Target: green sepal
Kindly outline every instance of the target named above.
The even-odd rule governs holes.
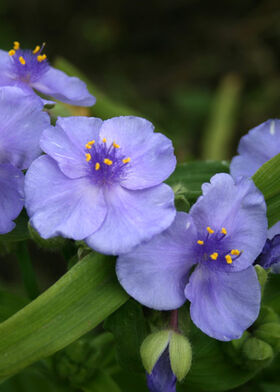
[[[280,323],[274,322],[270,322],[272,323],[267,323],[260,326],[254,331],[254,335],[258,338],[262,340],[271,345],[273,349],[277,352],[280,350]]]
[[[163,330],[151,334],[144,340],[140,348],[140,353],[142,360],[143,365],[145,369],[148,373],[151,373],[155,364],[168,345],[172,331],[168,330]]]
[[[173,332],[170,339],[169,348],[169,354],[171,367],[172,371],[175,375],[177,377],[178,381],[182,381],[189,371],[191,366],[192,358],[192,350],[191,345],[188,339],[184,336],[178,333]]]
[[[242,348],[242,352],[244,359],[247,359],[247,366],[250,368],[254,368],[259,369],[260,365],[267,366],[274,357],[274,353],[272,347],[266,342],[255,337],[251,337],[246,340]]]
[[[259,265],[255,265],[255,268],[258,278],[261,288],[262,294],[263,292],[267,281],[268,275],[267,271],[261,266]]]

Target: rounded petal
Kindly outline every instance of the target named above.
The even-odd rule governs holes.
[[[223,240],[228,250],[237,249],[242,252],[238,259],[234,262],[225,268],[230,271],[233,270],[237,271],[245,269],[252,265],[257,257],[261,252],[266,241],[267,231],[266,205],[262,193],[257,189],[252,180],[244,178],[237,183],[235,183],[232,177],[227,174],[220,173],[212,177],[209,184],[204,184],[202,188],[203,194],[193,206],[190,211],[202,239],[208,225],[216,232],[220,231],[222,227],[226,228],[227,234]]]
[[[2,163],[8,162],[21,169],[27,169],[31,163],[41,152],[39,141],[42,133],[50,124],[50,119],[47,113],[42,111],[43,105],[40,99],[35,94],[28,94],[19,88],[13,87],[2,87],[0,90],[0,154]]]
[[[264,163],[276,155],[280,152],[280,120],[272,119],[265,122],[249,131],[249,133],[241,138],[238,148],[239,156],[233,158],[230,167],[230,172],[235,179],[239,176],[251,177]]]
[[[121,284],[128,293],[132,297],[142,304],[151,308],[159,310],[166,310],[175,309],[181,306],[186,300],[184,293],[184,289],[188,279],[188,274],[190,269],[196,260],[192,244],[196,237],[196,229],[190,216],[184,212],[179,212],[170,227],[162,233],[155,236],[149,241],[141,244],[128,253],[123,255],[119,256],[116,267],[117,276]]]
[[[255,270],[251,267],[242,271],[229,273],[208,268],[204,265],[199,265],[192,274],[185,290],[185,294],[191,303],[190,311],[192,319],[196,326],[209,336],[222,341],[228,341],[240,338],[245,330],[255,321],[258,315],[260,307],[261,293],[260,287]]]
[[[6,80],[7,76],[9,79],[9,75],[11,72],[11,63],[12,65],[11,59],[7,51],[0,50],[0,72],[1,74],[0,79],[4,77]]]
[[[34,161],[30,167],[26,175],[25,187],[26,205],[27,211],[31,219],[31,223],[43,238],[49,238],[55,236],[60,236],[72,238],[76,240],[81,240],[97,230],[103,222],[105,218],[107,210],[102,190],[94,185],[88,177],[74,179],[70,179],[63,174],[53,159],[45,155]]]
[[[108,208],[108,212],[105,221],[98,231],[86,239],[87,244],[94,249],[102,253],[115,255],[125,253],[129,251],[141,242],[149,239],[154,235],[159,233],[169,227],[175,217],[174,196],[172,189],[164,183],[158,186],[144,190],[136,191],[127,190],[118,185],[110,188],[106,191],[105,196]]]
[[[268,231],[268,239],[273,239],[273,237],[279,234],[280,234],[280,221],[279,221],[271,227]]]
[[[88,91],[85,83],[76,77],[71,77],[67,75],[63,72],[52,67],[50,67],[48,71],[42,75],[42,77],[36,82],[32,84],[32,87],[42,93],[52,97],[62,102],[74,105],[83,106],[91,106],[95,104],[96,100]]]
[[[13,221],[19,214],[23,208],[24,200],[24,195],[23,191],[24,183],[24,176],[20,170],[16,168],[9,164],[0,164],[0,235],[11,231],[15,227],[15,223]]]

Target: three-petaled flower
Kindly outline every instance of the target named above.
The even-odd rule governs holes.
[[[261,296],[260,287],[255,270],[252,265],[264,246],[267,233],[266,205],[263,196],[250,179],[243,179],[235,183],[229,174],[217,174],[207,183],[202,186],[203,194],[192,207],[189,214],[179,212],[171,226],[167,230],[135,248],[127,254],[119,256],[117,264],[117,274],[121,284],[129,294],[141,303],[149,307],[160,310],[169,310],[179,308],[188,298],[191,303],[190,311],[193,322],[204,332],[215,339],[226,341],[239,338],[258,316]]]
[[[55,127],[51,127],[45,131],[41,139],[41,147],[48,154],[35,160],[26,174],[26,206],[31,219],[31,223],[44,239],[57,235],[80,240],[85,239],[88,245],[102,253],[119,254],[128,251],[134,246],[167,228],[175,218],[174,195],[170,187],[162,183],[174,170],[176,162],[171,141],[161,133],[154,133],[152,124],[145,119],[127,116],[114,118],[105,121],[95,118],[77,117],[59,118]]]

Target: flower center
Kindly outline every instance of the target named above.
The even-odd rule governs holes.
[[[9,51],[9,55],[11,59],[12,63],[12,72],[15,78],[18,80],[29,83],[33,83],[37,81],[49,68],[46,54],[42,54],[45,44],[41,46],[36,46],[34,50],[21,50],[19,42],[15,41],[13,48]]]
[[[218,263],[222,263],[231,264],[241,256],[242,251],[235,249],[229,249],[227,246],[226,236],[228,235],[226,228],[222,227],[221,229],[216,232],[209,226],[206,229],[206,235],[203,241],[202,239],[197,240],[197,244],[199,247],[199,252],[202,261],[217,261]]]
[[[96,183],[100,185],[109,185],[120,181],[125,178],[126,173],[129,168],[129,163],[132,159],[122,154],[121,146],[114,142],[108,146],[106,138],[101,139],[103,140],[98,141],[92,140],[87,142],[85,146],[85,158],[89,165],[90,174]]]

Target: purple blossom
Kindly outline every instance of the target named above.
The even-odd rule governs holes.
[[[75,77],[68,77],[65,73],[50,66],[47,59],[46,55],[42,53],[44,46],[38,46],[33,50],[25,49],[21,49],[18,42],[14,42],[14,48],[7,52],[0,49],[0,86],[17,86],[30,93],[34,93],[33,89],[41,93],[66,103],[82,106],[93,106],[96,100],[88,91],[85,83]]]
[[[226,341],[239,338],[258,316],[260,304],[260,287],[255,270],[252,265],[264,246],[267,232],[266,206],[263,196],[250,179],[243,179],[235,183],[229,174],[216,174],[210,182],[202,185],[203,194],[192,207],[189,214],[178,213],[172,225],[165,231],[133,249],[130,253],[122,255],[118,258],[116,270],[120,283],[131,296],[146,306],[159,310],[169,310],[179,308],[188,298],[191,303],[190,311],[193,322],[204,332],[210,336],[219,340]]]
[[[118,254],[129,251],[132,247],[164,230],[171,224],[175,217],[174,196],[170,187],[162,183],[174,170],[176,162],[171,141],[162,134],[153,132],[153,125],[145,119],[126,116],[103,121],[97,118],[77,117],[59,118],[55,127],[51,127],[44,132],[41,141],[41,146],[47,155],[38,158],[31,166],[27,173],[25,189],[27,210],[31,218],[31,223],[44,239],[59,235],[79,240],[85,240],[89,246],[103,253]]]
[[[147,382],[150,392],[176,392],[176,382],[177,380],[171,369],[171,366],[169,356],[169,351],[168,346],[161,355],[155,365],[151,373],[152,374],[147,374]]]

